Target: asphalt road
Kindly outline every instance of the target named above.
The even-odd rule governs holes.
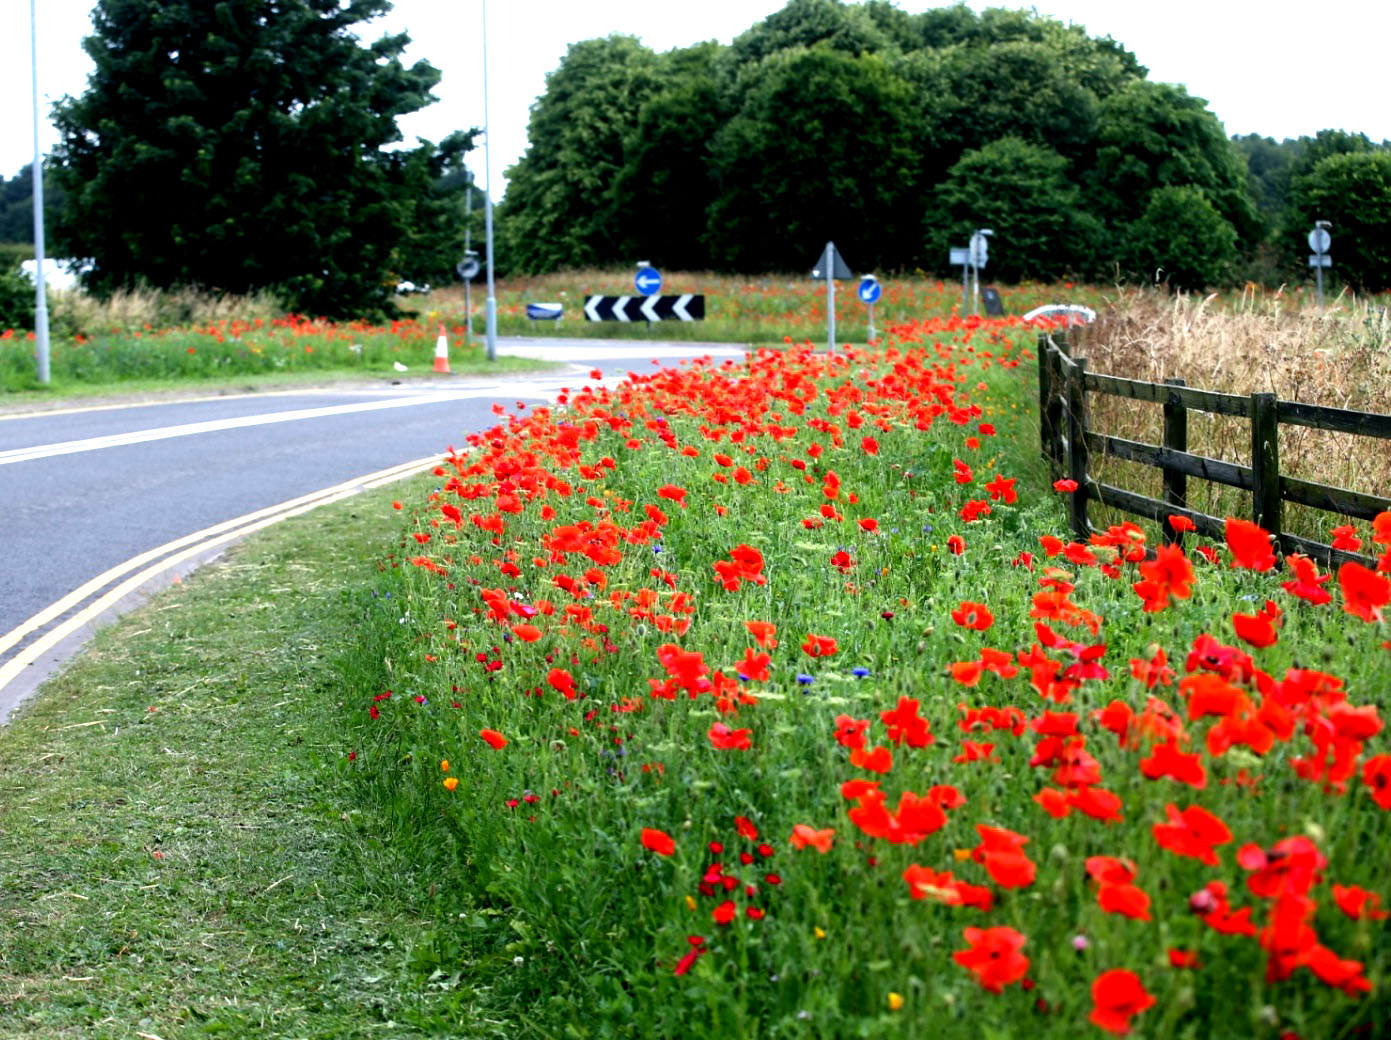
[[[402,463],[444,453],[449,446],[463,446],[467,434],[496,423],[492,403],[551,400],[561,387],[582,385],[595,367],[613,377],[694,356],[742,357],[741,348],[711,344],[635,344],[629,341],[519,340],[500,343],[500,352],[572,363],[573,368],[499,379],[458,378],[395,386],[385,379],[375,384],[177,401],[146,401],[64,411],[0,416],[0,639],[98,575],[156,547],[227,520]],[[0,676],[0,722],[14,703],[81,646],[82,638],[73,637],[25,667],[9,687]],[[0,651],[0,669],[48,628],[62,624],[60,615]],[[117,610],[134,605],[129,596]]]

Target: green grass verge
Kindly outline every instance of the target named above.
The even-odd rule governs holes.
[[[499,356],[494,362],[453,360],[451,376],[437,376],[427,367],[402,374],[389,370],[365,371],[360,367],[330,368],[277,373],[226,375],[211,374],[202,378],[137,378],[90,382],[55,377],[49,384],[42,385],[32,380],[21,388],[0,387],[0,406],[21,406],[33,404],[59,404],[71,399],[83,401],[96,397],[141,394],[224,394],[278,391],[325,385],[379,383],[403,380],[447,383],[450,379],[559,370],[565,367],[561,364],[519,357]]]
[[[0,1037],[326,1037],[419,1035],[411,1022],[427,1011],[441,989],[416,987],[401,963],[411,935],[430,914],[414,878],[379,877],[370,890],[357,871],[358,852],[367,842],[343,782],[346,750],[335,737],[344,692],[356,673],[340,670],[368,600],[368,561],[380,558],[391,492],[378,492],[295,519],[266,532],[99,634],[91,648],[0,731],[0,1025]]]

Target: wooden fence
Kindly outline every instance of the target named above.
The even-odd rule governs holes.
[[[1177,378],[1159,384],[1088,372],[1085,360],[1069,356],[1065,333],[1044,333],[1039,340],[1040,431],[1043,454],[1054,471],[1078,483],[1071,497],[1071,524],[1078,537],[1084,539],[1094,531],[1088,520],[1088,505],[1093,499],[1113,508],[1160,522],[1166,542],[1183,540],[1166,519],[1171,515],[1187,516],[1200,534],[1220,539],[1224,531],[1224,519],[1188,509],[1187,481],[1190,476],[1248,491],[1252,497],[1252,520],[1276,536],[1278,551],[1304,553],[1329,568],[1351,560],[1373,568],[1376,560],[1282,531],[1282,503],[1293,502],[1364,521],[1391,508],[1391,500],[1279,474],[1278,427],[1283,423],[1391,440],[1391,416],[1277,400],[1274,394],[1235,395],[1190,388]],[[1155,445],[1111,436],[1088,428],[1088,393],[1100,393],[1163,405],[1163,445]],[[1200,411],[1249,419],[1252,464],[1247,467],[1187,452],[1187,412]],[[1159,468],[1163,475],[1163,499],[1156,499],[1094,480],[1087,471],[1092,452]]]

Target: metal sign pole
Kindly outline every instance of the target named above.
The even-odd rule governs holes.
[[[482,2],[483,27],[482,38],[483,104],[485,149],[485,220],[487,287],[485,335],[486,339],[486,356],[489,361],[496,361],[497,319],[494,274],[493,207],[491,191],[490,138],[488,122],[486,16],[486,0]]]
[[[38,90],[35,0],[30,0],[31,28],[31,59],[33,102],[33,132],[34,156],[31,170],[36,267],[36,298],[35,325],[37,368],[37,379],[41,385],[50,382],[48,313],[46,304],[44,219],[43,204],[43,169],[39,138],[39,94]]]
[[[972,248],[972,263],[971,265],[973,273],[972,286],[972,307],[971,312],[973,316],[979,313],[979,263],[977,257],[978,255],[975,250],[975,242],[973,239]]]
[[[1318,307],[1322,309],[1324,305],[1324,294],[1322,257],[1320,254],[1318,264],[1316,268],[1317,300]]]
[[[868,321],[869,325],[868,334],[868,340],[872,341],[876,338],[874,322],[874,303],[868,303]]]
[[[834,254],[833,243],[828,241],[823,259],[825,274],[827,297],[828,329],[828,350],[834,354],[836,337],[835,326],[835,299],[833,262]]]
[[[961,317],[965,317],[967,313],[968,299],[968,287],[970,267],[969,260],[962,265],[963,269],[963,281],[961,307]]]
[[[473,178],[471,172],[466,170],[465,241],[465,249],[464,253],[466,262],[471,253],[471,206],[473,190]],[[465,278],[466,312],[466,323],[465,350],[469,349],[471,345],[472,325],[471,298],[471,278]]]

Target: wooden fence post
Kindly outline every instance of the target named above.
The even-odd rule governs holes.
[[[1091,534],[1087,513],[1089,492],[1088,483],[1088,450],[1086,442],[1086,390],[1085,386],[1086,362],[1084,358],[1075,358],[1066,386],[1068,430],[1068,477],[1078,485],[1071,495],[1071,515],[1072,525],[1078,538],[1084,540]]]
[[[1187,409],[1177,393],[1171,391],[1163,404],[1163,448],[1173,451],[1187,452]],[[1163,469],[1163,493],[1166,504],[1177,509],[1187,510],[1186,488],[1187,476],[1182,470],[1166,465]],[[1182,546],[1182,532],[1174,530],[1166,517],[1163,523],[1164,542]],[[1164,380],[1166,385],[1181,387],[1187,385],[1181,377]]]
[[[1040,441],[1042,457],[1051,464],[1055,460],[1056,450],[1055,445],[1056,431],[1051,419],[1049,404],[1052,393],[1052,362],[1048,333],[1040,332],[1038,339],[1037,356],[1038,370]]]
[[[1251,417],[1253,489],[1253,520],[1273,536],[1275,548],[1278,553],[1282,516],[1278,453],[1278,416],[1276,395],[1269,393],[1256,393],[1251,396]]]

